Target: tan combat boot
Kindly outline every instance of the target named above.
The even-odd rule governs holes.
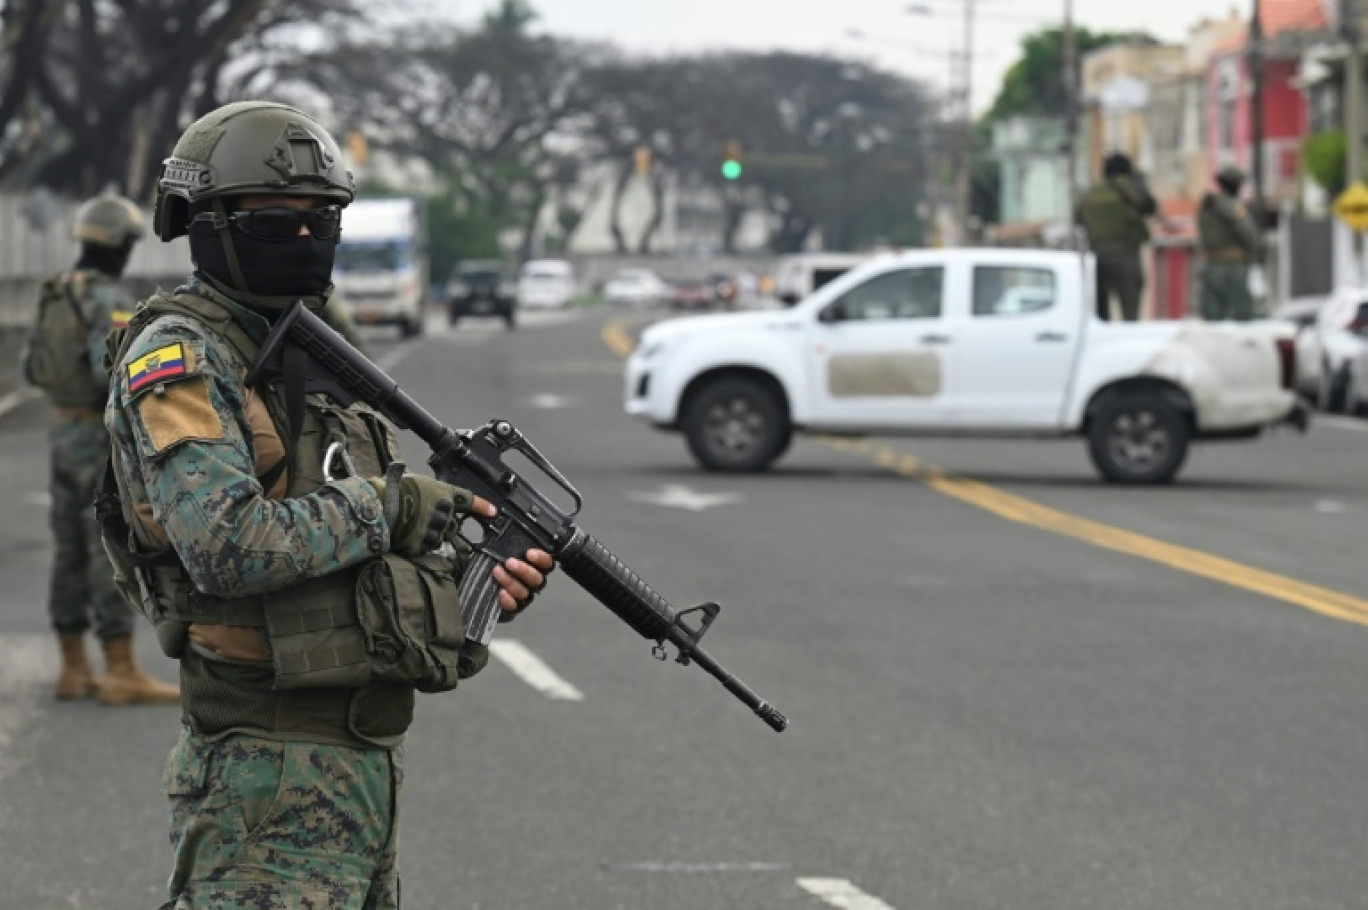
[[[95,680],[95,695],[103,705],[116,706],[143,704],[179,704],[179,690],[177,686],[161,682],[145,674],[136,664],[133,654],[131,637],[108,640],[103,644],[108,672]]]
[[[89,698],[94,694],[94,683],[93,672],[87,657],[84,634],[65,634],[59,635],[62,663],[58,680],[54,691],[58,700],[73,700]]]

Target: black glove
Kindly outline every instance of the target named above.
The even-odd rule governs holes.
[[[409,557],[415,557],[436,549],[447,538],[454,535],[465,515],[470,513],[475,497],[469,490],[448,484],[431,477],[404,473],[404,464],[396,462],[391,464],[384,478],[367,478],[368,482],[376,489],[384,508],[384,516],[390,530],[392,552]]]

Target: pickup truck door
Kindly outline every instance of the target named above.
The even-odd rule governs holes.
[[[809,330],[808,365],[813,393],[812,414],[815,423],[828,427],[866,428],[935,425],[946,420],[945,406],[952,339],[946,327],[944,302],[945,270],[941,265],[898,267],[871,277],[819,310]]]
[[[1047,429],[1059,426],[1082,330],[1079,299],[1070,305],[1064,295],[1076,294],[1077,282],[1050,267],[985,262],[974,264],[960,274],[968,281],[967,293],[956,293],[955,331],[957,340],[950,381],[958,427]]]

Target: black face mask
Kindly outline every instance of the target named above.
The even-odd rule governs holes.
[[[129,240],[119,247],[111,247],[87,243],[82,245],[81,254],[77,263],[77,269],[93,269],[114,277],[120,277],[125,269],[132,250],[134,240]]]
[[[262,241],[229,226],[226,230],[235,250],[240,268],[249,287],[239,287],[233,278],[220,231],[210,223],[191,223],[189,236],[192,259],[197,269],[224,285],[250,294],[283,297],[323,296],[329,289],[338,238],[324,240],[305,234],[282,242]]]

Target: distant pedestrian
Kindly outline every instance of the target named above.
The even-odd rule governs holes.
[[[1207,193],[1201,202],[1198,223],[1200,245],[1204,258],[1201,286],[1201,310],[1204,319],[1245,321],[1254,318],[1253,298],[1249,286],[1250,265],[1263,261],[1264,249],[1259,230],[1239,197],[1245,175],[1239,168],[1228,166],[1221,169],[1216,178],[1218,189]]]
[[[1074,219],[1083,226],[1090,248],[1096,257],[1096,304],[1098,317],[1105,321],[1111,319],[1111,298],[1113,294],[1118,298],[1122,318],[1127,321],[1138,321],[1145,280],[1140,250],[1151,238],[1147,220],[1158,215],[1158,205],[1148,189],[1143,175],[1135,170],[1129,157],[1121,153],[1112,153],[1104,162],[1103,179],[1092,186],[1078,203]]]
[[[54,693],[59,700],[96,697],[104,704],[179,703],[179,689],[146,675],[135,663],[132,648],[134,617],[115,585],[112,566],[103,548],[93,505],[110,444],[102,419],[110,380],[103,366],[107,336],[129,322],[135,299],[119,282],[133,247],[144,232],[142,213],[130,200],[108,194],[86,202],[76,214],[73,235],[82,247],[74,268],[45,282],[23,362],[27,380],[42,389],[56,410],[50,437],[50,519],[55,549],[49,593],[49,616],[59,639],[62,662]],[[104,649],[107,673],[96,678],[86,654],[85,635],[92,626]]]

